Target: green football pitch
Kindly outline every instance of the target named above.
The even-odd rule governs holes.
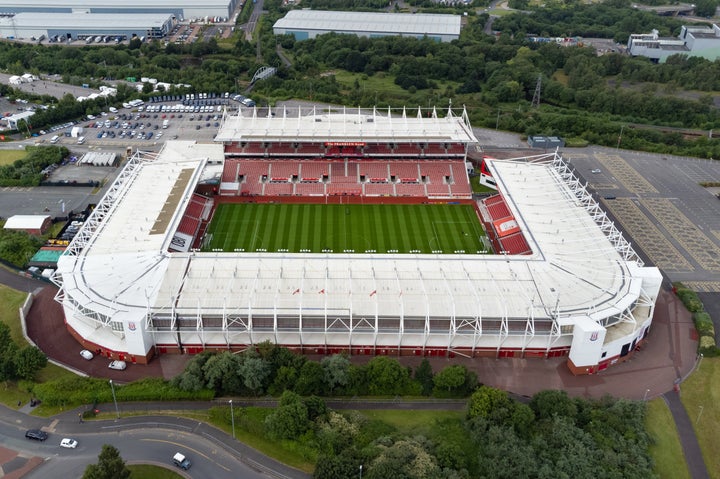
[[[203,251],[289,252],[334,253],[352,252],[357,253],[434,253],[451,254],[458,253],[475,254],[485,252],[485,234],[472,205],[328,205],[306,204],[220,204],[216,210],[203,244]]]

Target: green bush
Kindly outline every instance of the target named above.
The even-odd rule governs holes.
[[[675,286],[677,295],[681,300],[688,311],[693,313],[697,313],[703,311],[703,305],[701,301],[695,292],[685,287],[680,283],[676,283]]]
[[[705,336],[712,337],[714,340],[715,336],[714,325],[710,316],[707,312],[694,313],[693,317],[695,326],[700,336]]]

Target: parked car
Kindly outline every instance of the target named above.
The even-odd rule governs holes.
[[[41,430],[37,429],[31,429],[26,432],[25,436],[26,438],[35,440],[44,441],[48,438],[48,434],[45,432]]]
[[[93,353],[88,350],[82,350],[80,353],[80,354],[84,359],[88,360],[92,360],[94,356]]]
[[[65,448],[69,448],[73,449],[77,447],[78,443],[76,440],[69,438],[63,438],[61,441],[60,446]]]
[[[110,363],[108,367],[111,369],[118,370],[125,370],[126,368],[126,361],[115,360]]]
[[[191,462],[182,454],[178,452],[173,457],[173,463],[178,467],[184,470],[188,470],[191,466]]]

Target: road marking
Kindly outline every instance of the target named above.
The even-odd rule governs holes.
[[[187,449],[204,458],[209,461],[213,462],[224,469],[230,472],[230,469],[215,461],[214,461],[208,456],[195,449],[192,448],[184,444],[179,443],[171,441],[164,440],[158,439],[151,439],[145,438],[140,440],[143,441],[158,442],[162,443],[171,444],[177,446],[181,448]]]

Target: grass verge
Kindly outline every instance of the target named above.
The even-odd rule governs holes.
[[[654,463],[654,472],[662,479],[691,479],[685,460],[675,424],[670,411],[662,398],[657,398],[647,403],[648,407],[645,426],[653,441],[649,451]]]
[[[23,158],[27,156],[27,152],[23,149],[18,149],[16,150],[0,150],[0,166],[12,164],[17,160]]]
[[[135,465],[128,465],[127,468],[131,471],[130,479],[181,479],[184,477],[174,471],[168,468],[153,465],[141,464],[137,464]]]
[[[718,439],[717,426],[720,421],[720,389],[718,385],[720,381],[720,358],[711,358],[707,357],[702,359],[698,368],[681,386],[681,399],[692,422],[702,451],[705,463],[711,478],[720,478],[720,443]]]

